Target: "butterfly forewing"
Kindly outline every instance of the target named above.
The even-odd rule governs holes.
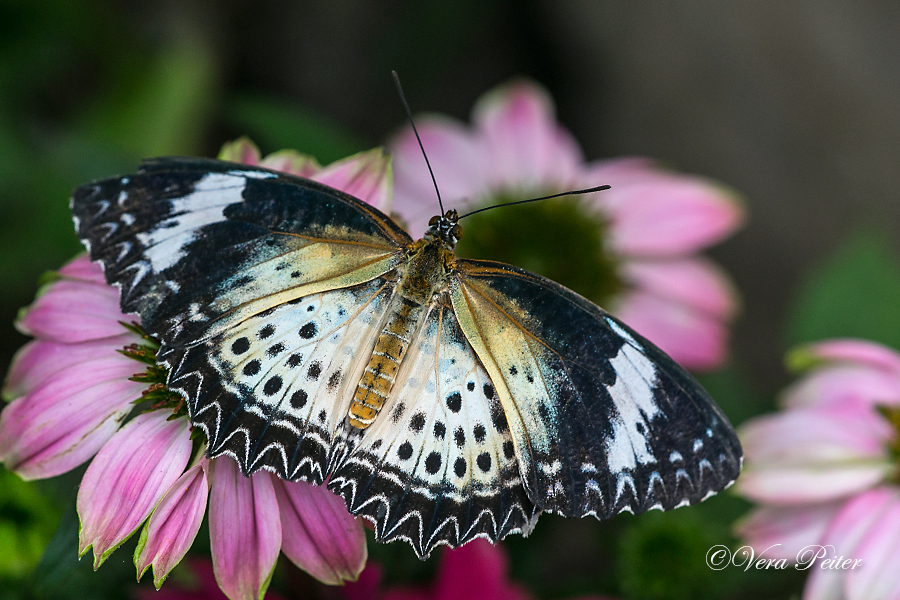
[[[653,508],[667,509],[696,502],[734,482],[740,469],[741,447],[730,425],[700,385],[658,349],[593,304],[556,283],[514,267],[498,263],[459,260],[450,294],[462,327],[495,384],[507,416],[525,484],[533,501],[542,509],[572,517],[593,514],[606,518],[625,510],[637,513]]]
[[[305,179],[221,161],[197,159],[158,159],[145,162],[138,174],[96,182],[77,189],[71,199],[77,232],[90,250],[92,259],[102,262],[107,280],[121,287],[123,309],[141,314],[142,326],[167,341],[185,343],[201,335],[208,322],[244,303],[304,285],[313,285],[299,294],[344,287],[370,280],[398,265],[409,236],[386,216],[347,194]]]
[[[375,518],[379,539],[408,539],[420,556],[426,556],[439,542],[456,546],[480,535],[495,541],[514,531],[530,531],[539,512],[524,491],[506,418],[491,381],[462,332],[451,308],[441,300],[432,305],[398,376],[387,406],[369,430],[354,456],[336,472],[329,487],[344,495],[353,511]]]
[[[72,201],[77,230],[95,258],[102,263],[108,281],[121,287],[123,310],[140,314],[142,327],[163,342],[157,358],[170,369],[169,386],[186,394],[191,419],[209,434],[211,457],[225,452],[236,456],[246,473],[264,466],[290,478],[320,481],[336,425],[341,418],[335,400],[353,377],[349,373],[367,361],[368,337],[385,310],[384,300],[395,287],[379,277],[396,269],[411,239],[388,218],[355,198],[312,181],[229,163],[197,159],[159,159],[145,163],[137,174],[100,181],[76,189]],[[312,394],[304,408],[288,407],[295,392],[311,393],[289,374],[296,355],[303,355],[307,375],[315,359],[328,372],[321,393]],[[268,344],[269,327],[287,339]],[[275,376],[282,376],[282,389],[267,395],[275,386]],[[333,377],[341,378],[340,389],[328,391]],[[235,353],[245,341],[248,348],[239,358]],[[293,326],[294,344],[287,343]],[[310,335],[313,325],[322,329]]]

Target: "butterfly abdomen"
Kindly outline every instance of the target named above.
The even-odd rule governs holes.
[[[383,328],[378,336],[371,356],[358,385],[349,409],[350,424],[357,429],[364,429],[372,424],[389,396],[404,356],[436,290],[444,284],[447,266],[452,259],[452,252],[439,240],[428,241],[421,240],[410,246],[410,253],[405,266],[401,271],[397,297]]]
[[[374,421],[389,395],[401,363],[424,310],[424,306],[400,295],[396,308],[392,313],[378,336],[370,359],[357,386],[349,411],[350,424],[357,429],[365,429]]]

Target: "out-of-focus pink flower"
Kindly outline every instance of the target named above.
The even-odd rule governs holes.
[[[284,172],[311,179],[343,191],[356,197],[386,213],[390,213],[393,199],[393,180],[390,158],[386,156],[381,148],[376,148],[342,159],[323,167],[312,157],[293,150],[282,150],[262,158],[259,149],[245,136],[223,146],[219,156],[220,160],[228,160]]]
[[[368,558],[362,524],[348,513],[341,500],[327,490],[304,483],[284,482],[263,471],[250,478],[242,477],[234,461],[226,457],[208,461],[191,445],[190,425],[176,396],[162,402],[157,388],[153,408],[127,420],[149,384],[131,380],[148,366],[134,359],[140,353],[153,355],[152,342],[123,327],[121,322],[139,324],[138,316],[120,313],[117,289],[106,284],[100,267],[81,255],[61,269],[58,278],[44,288],[16,325],[34,337],[15,357],[4,387],[4,396],[13,400],[0,414],[0,462],[26,479],[53,477],[92,459],[79,488],[77,507],[81,524],[79,553],[93,549],[95,569],[118,547],[144,524],[134,558],[139,577],[150,568],[157,588],[191,547],[209,503],[213,559],[218,584],[231,600],[258,598],[264,592],[281,549],[298,566],[326,583],[337,584],[357,578]],[[222,150],[255,165],[289,167],[389,209],[391,187],[389,162],[380,151],[362,153],[324,168],[296,153],[282,152],[260,161],[258,151],[248,140],[239,140]]]
[[[743,210],[733,193],[705,179],[664,171],[647,159],[622,159],[585,163],[579,146],[570,133],[555,121],[552,99],[536,84],[520,81],[492,90],[475,104],[472,128],[446,117],[425,117],[416,122],[446,206],[463,212],[504,199],[526,198],[609,183],[611,189],[581,199],[585,211],[607,223],[606,250],[619,268],[618,276],[626,285],[626,290],[613,300],[611,310],[689,369],[718,368],[728,357],[729,324],[739,307],[736,293],[728,277],[712,263],[696,255],[698,251],[731,235],[743,220]],[[411,130],[405,130],[390,143],[394,155],[395,185],[394,212],[407,222],[413,236],[422,235],[436,207],[433,185],[423,157]]]
[[[523,586],[510,579],[508,573],[508,558],[501,544],[493,545],[484,539],[476,539],[456,549],[445,549],[442,553],[433,584],[426,587],[396,587],[384,589],[381,583],[382,574],[379,565],[370,563],[357,581],[346,585],[342,590],[346,600],[455,600],[463,598],[467,600],[528,600],[533,597]],[[580,600],[605,600],[598,596],[589,596]]]
[[[810,373],[787,389],[782,398],[786,411],[749,420],[739,430],[745,454],[744,472],[735,487],[747,497],[761,503],[738,527],[738,532],[758,553],[768,548],[765,557],[803,561],[803,549],[828,553],[811,567],[803,600],[867,600],[900,598],[898,543],[900,539],[900,488],[895,484],[898,471],[896,452],[900,422],[900,354],[881,345],[859,340],[831,340],[801,347],[790,356],[795,366],[808,368]],[[839,557],[862,561],[857,568],[822,568],[822,561]]]

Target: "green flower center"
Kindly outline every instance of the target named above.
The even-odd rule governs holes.
[[[457,247],[457,255],[468,258],[492,260],[511,264],[535,272],[566,286],[602,306],[608,306],[610,300],[626,287],[618,275],[618,262],[606,246],[607,223],[597,214],[588,210],[584,203],[572,198],[560,198],[486,211],[465,219],[462,223],[463,235]],[[487,204],[497,204],[523,199],[509,196],[494,196]]]
[[[894,439],[888,444],[888,449],[892,462],[897,466],[892,477],[891,476],[892,483],[900,484],[900,407],[879,406],[878,410],[892,425],[895,431]]]

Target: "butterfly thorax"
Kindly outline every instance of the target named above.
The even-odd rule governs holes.
[[[424,237],[407,247],[407,261],[398,269],[399,275],[397,293],[392,302],[374,346],[371,357],[358,384],[349,411],[349,420],[352,427],[362,430],[371,425],[383,407],[390,393],[406,352],[435,297],[443,292],[446,287],[447,277],[453,261],[453,250],[462,230],[457,224],[457,212],[450,210],[446,215],[433,218]]]

